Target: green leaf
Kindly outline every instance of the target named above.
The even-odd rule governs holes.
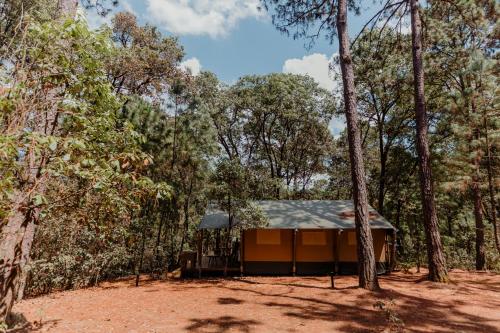
[[[33,197],[33,203],[37,208],[45,203],[45,199],[42,195],[38,194]]]

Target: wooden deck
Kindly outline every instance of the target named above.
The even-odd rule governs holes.
[[[199,277],[201,269],[201,276],[220,276],[224,274],[225,268],[225,257],[221,256],[203,256],[201,263],[201,268],[196,265],[195,266],[187,267],[183,273],[184,277],[185,276]],[[240,274],[240,262],[229,262],[226,272],[227,274],[232,276]]]

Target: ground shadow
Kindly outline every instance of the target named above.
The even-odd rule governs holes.
[[[218,298],[218,303],[224,305],[230,305],[241,304],[245,301],[239,299],[228,297]]]
[[[201,331],[206,332],[221,333],[231,331],[237,331],[247,333],[251,332],[252,326],[256,326],[262,323],[254,320],[246,320],[230,316],[221,316],[217,318],[199,319],[191,319],[191,324],[185,328],[190,332],[197,332]]]
[[[262,292],[257,289],[251,289],[232,286],[221,286],[224,288],[238,292],[244,292],[254,294],[268,299],[272,297],[274,301],[266,301],[259,303],[269,307],[280,308],[284,316],[299,318],[303,320],[322,320],[341,323],[340,331],[347,332],[382,329],[393,324],[390,320],[402,320],[406,328],[413,332],[426,332],[430,330],[437,333],[474,332],[484,332],[493,333],[500,332],[500,330],[482,317],[464,312],[457,308],[459,304],[452,304],[430,298],[421,297],[387,289],[372,293],[362,292],[351,295],[356,299],[351,304],[344,304],[313,296],[306,297],[297,295],[292,292],[271,295],[266,292]],[[332,293],[339,292],[349,292],[357,288],[353,285],[339,290],[332,290]],[[377,301],[383,304],[397,304],[390,310],[386,307],[376,308]],[[403,278],[409,286],[417,284],[418,278],[413,276],[413,280]],[[277,285],[274,283],[251,281],[250,285]],[[421,286],[426,289],[440,288],[447,288],[437,284]],[[401,277],[389,277],[393,281],[397,281]]]
[[[318,286],[305,284],[297,283],[276,282],[269,282],[265,283],[268,285],[283,286],[291,287],[306,288],[317,289],[328,290],[332,290],[331,285],[327,286]],[[238,282],[240,282],[248,284],[261,284],[261,282],[257,282],[252,280],[249,280],[239,279]]]
[[[36,322],[32,323],[27,322],[17,326],[9,329],[7,332],[10,333],[28,333],[35,332],[48,331],[51,329],[56,327],[61,320],[57,319],[58,320],[51,320],[40,322],[34,321]]]

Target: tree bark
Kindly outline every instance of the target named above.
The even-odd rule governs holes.
[[[480,185],[481,178],[480,175],[480,160],[481,158],[479,149],[476,149],[474,159],[473,157],[474,172],[472,179],[472,186],[471,186],[473,197],[475,224],[475,232],[476,238],[475,242],[476,258],[476,270],[485,270],[485,228],[483,219],[482,202],[482,197]],[[473,115],[477,113],[474,97],[472,97],[471,106]],[[474,129],[476,140],[480,140],[480,130],[477,128]]]
[[[382,215],[384,215],[384,208],[385,190],[386,176],[387,154],[386,149],[384,149],[383,131],[383,123],[384,119],[379,121],[378,128],[379,145],[380,165],[379,187],[378,190],[378,212]]]
[[[475,228],[476,240],[475,244],[476,254],[476,270],[485,270],[485,228],[483,220],[482,207],[482,199],[481,192],[479,184],[479,177],[476,175],[473,180],[472,189],[474,206]]]
[[[411,8],[412,55],[413,59],[414,85],[415,113],[417,131],[417,135],[416,139],[419,164],[420,186],[423,211],[428,259],[429,277],[430,281],[443,282],[448,281],[448,275],[439,232],[432,178],[432,174],[428,141],[428,122],[425,105],[424,82],[424,74],[422,54],[423,50],[422,43],[422,31],[418,0],[410,0]]]
[[[184,215],[184,219],[181,242],[178,255],[178,259],[179,261],[181,255],[184,250],[184,246],[186,239],[189,227],[189,217],[190,199],[193,185],[192,180],[191,180],[189,189],[187,197],[185,199],[183,207]]]
[[[146,237],[147,221],[143,221],[142,236],[141,247],[139,257],[139,262],[136,262],[135,267],[135,273],[136,277],[135,282],[135,286],[137,287],[139,286],[140,274],[142,270],[145,249]],[[144,220],[147,217],[143,217]]]
[[[44,155],[36,157],[32,146],[26,158],[25,172],[28,178],[25,186],[18,190],[12,203],[12,212],[0,229],[0,324],[7,320],[16,299],[22,297],[27,275],[26,270],[29,261],[30,253],[36,229],[40,208],[34,207],[32,201],[35,194],[45,194],[46,181],[41,172],[49,157]],[[33,130],[44,135],[51,135],[56,131],[58,112],[55,108],[46,112],[44,124],[39,123],[35,124]],[[58,0],[58,19],[76,16],[77,0]],[[47,95],[54,95],[60,92],[56,90],[49,91]],[[51,123],[50,129],[43,125]]]
[[[18,294],[18,286],[22,275],[21,262],[21,258],[25,257],[24,251],[23,241],[28,230],[34,229],[33,224],[23,210],[28,208],[22,208],[23,200],[22,193],[18,193],[19,207],[8,219],[6,224],[2,226],[1,230],[0,249],[0,270],[0,322],[5,322],[10,313],[15,300]]]
[[[496,217],[498,216],[497,212],[496,191],[494,182],[493,169],[493,162],[489,140],[488,129],[488,124],[485,117],[484,124],[486,144],[487,169],[488,183],[488,189],[491,208],[491,214],[490,212],[491,219],[494,229],[494,233],[495,243],[498,253],[500,253],[500,220]]]
[[[350,45],[347,28],[347,0],[338,0],[337,23],[337,29],[339,41],[340,64],[342,73],[344,102],[347,122],[350,161],[351,167],[351,175],[353,186],[355,217],[355,221],[357,240],[358,267],[359,277],[359,287],[371,290],[375,290],[379,289],[372,235],[369,225],[368,205],[364,165],[361,142],[357,110],[357,105],[355,88],[353,66],[350,50]]]

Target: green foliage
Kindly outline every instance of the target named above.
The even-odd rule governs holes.
[[[230,85],[221,84],[213,74],[205,71],[194,77],[178,68],[184,51],[176,38],[162,36],[154,26],[139,26],[133,14],[119,13],[110,27],[91,32],[84,22],[54,20],[53,8],[45,1],[23,1],[27,15],[19,16],[21,1],[11,1],[0,14],[0,215],[3,225],[20,208],[35,212],[37,227],[31,258],[27,293],[31,295],[98,284],[101,280],[139,272],[161,273],[177,267],[180,252],[196,248],[195,230],[209,203],[227,211],[244,229],[267,225],[263,214],[251,202],[256,199],[351,199],[352,191],[346,133],[334,139],[328,129],[329,122],[340,109],[335,95],[320,88],[310,77],[290,74],[249,75]],[[500,270],[492,223],[496,206],[490,198],[498,198],[498,71],[496,6],[490,1],[462,1],[453,6],[449,2],[431,1],[424,12],[426,25],[426,91],[437,204],[445,252],[450,268],[474,268],[476,231],[469,185],[479,181],[485,223],[487,269]],[[425,237],[422,223],[414,133],[412,82],[409,35],[377,29],[363,32],[352,47],[359,104],[369,200],[398,230],[398,253],[402,269],[425,263]],[[278,5],[276,20],[287,20],[299,27],[296,36],[303,36],[321,12],[315,11],[302,19],[294,14],[314,3],[310,0],[287,8],[284,1],[271,2]],[[378,305],[392,323],[401,325],[384,304]],[[322,18],[328,23],[327,35],[333,37],[335,17]],[[354,10],[356,1],[349,2]]]
[[[13,206],[13,197],[19,193],[29,192],[32,207],[42,209],[39,214],[40,226],[35,245],[31,275],[31,292],[38,293],[52,289],[87,285],[116,272],[124,272],[132,257],[127,244],[134,236],[128,227],[143,203],[169,199],[173,189],[164,180],[154,181],[146,175],[154,159],[140,146],[145,137],[134,128],[132,123],[119,117],[122,101],[113,91],[106,74],[105,60],[114,54],[114,47],[108,34],[92,32],[81,22],[67,21],[63,22],[32,23],[28,26],[25,42],[15,50],[30,58],[31,65],[14,73],[5,68],[4,78],[11,86],[7,94],[2,96],[2,117],[0,141],[2,145],[2,166],[1,213],[3,218],[8,218]],[[41,166],[39,175],[32,175],[29,167],[35,163]],[[51,132],[41,126],[44,119],[50,119]],[[33,184],[25,183],[23,176],[34,180]],[[18,80],[23,75],[27,78],[24,83]],[[43,100],[38,96],[44,91]]]
[[[271,74],[263,76],[249,76],[241,78],[235,85],[227,89],[222,88],[221,96],[215,103],[215,108],[211,115],[216,129],[219,143],[223,149],[224,155],[235,167],[244,168],[238,172],[245,180],[250,191],[249,196],[254,199],[289,197],[306,190],[311,184],[313,175],[324,172],[327,158],[332,142],[332,137],[328,130],[328,124],[335,110],[335,102],[332,95],[319,87],[310,77],[288,74]]]
[[[107,58],[106,66],[109,80],[118,94],[147,96],[154,100],[159,100],[162,94],[166,93],[170,87],[180,80],[186,80],[190,79],[179,68],[179,64],[184,54],[182,47],[178,44],[177,37],[163,37],[156,27],[147,25],[142,27],[137,24],[136,18],[132,13],[122,12],[114,16],[111,29],[112,39],[120,46],[115,48],[113,56]]]

